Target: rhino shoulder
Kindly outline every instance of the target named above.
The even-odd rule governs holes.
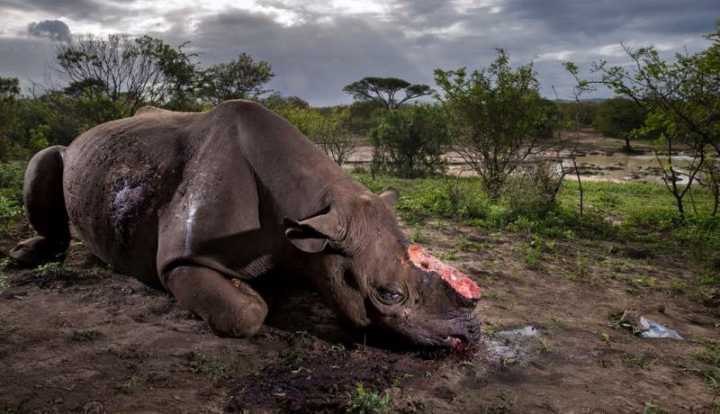
[[[176,112],[153,106],[148,105],[140,108],[135,112],[134,116],[153,115],[171,114]]]
[[[254,101],[239,99],[223,101],[211,111],[216,114],[234,116],[248,114],[257,114],[263,112],[269,112],[269,110],[259,103]]]

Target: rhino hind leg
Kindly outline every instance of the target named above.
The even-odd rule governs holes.
[[[255,334],[261,327],[268,312],[267,305],[260,295],[247,285],[241,282],[235,284],[218,272],[208,268],[197,266],[180,266],[171,270],[164,279],[166,286],[181,306],[202,317],[209,325],[214,332],[220,336],[239,337],[249,337]]]
[[[24,178],[23,195],[25,208],[28,219],[38,236],[20,242],[9,252],[10,256],[22,265],[27,266],[36,266],[48,262],[62,260],[70,242],[70,233],[63,192],[63,146],[53,146],[38,152],[30,161],[27,167]]]

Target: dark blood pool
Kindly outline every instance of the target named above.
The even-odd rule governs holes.
[[[427,271],[436,273],[456,290],[460,294],[469,299],[478,299],[481,295],[481,289],[468,275],[430,255],[422,246],[415,244],[411,244],[408,249],[408,253],[411,260],[415,265]]]

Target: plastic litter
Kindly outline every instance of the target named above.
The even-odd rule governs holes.
[[[640,326],[643,330],[638,334],[644,338],[667,338],[679,340],[684,340],[684,338],[676,331],[668,328],[656,322],[641,316],[640,319]]]
[[[506,363],[521,363],[526,362],[535,351],[539,344],[537,339],[540,335],[540,331],[532,326],[526,326],[521,328],[497,332],[490,338],[486,338],[484,342],[487,350],[487,358],[492,361]]]

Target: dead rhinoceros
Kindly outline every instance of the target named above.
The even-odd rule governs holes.
[[[262,106],[248,101],[228,101],[205,113],[183,113],[147,108],[132,117],[102,124],[81,135],[68,148],[57,146],[45,149],[32,158],[25,174],[24,193],[27,216],[40,236],[21,242],[10,254],[20,262],[36,265],[66,252],[70,238],[69,224],[91,252],[119,271],[170,291],[182,306],[201,316],[217,334],[240,337],[253,335],[261,327],[268,310],[265,300],[245,281],[279,274],[309,278],[337,313],[357,327],[381,326],[419,344],[454,345],[477,334],[479,324],[471,313],[479,291],[476,285],[462,295],[451,286],[458,275],[449,273],[445,279],[409,256],[407,243],[387,202],[393,194],[375,195],[356,182],[290,124]]]

